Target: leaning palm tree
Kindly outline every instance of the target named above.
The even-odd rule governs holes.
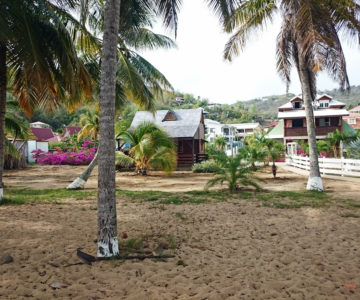
[[[320,175],[316,145],[314,115],[312,105],[316,95],[316,76],[322,70],[327,70],[334,79],[339,82],[341,88],[348,88],[349,84],[344,55],[339,37],[340,32],[346,34],[351,38],[360,38],[360,24],[359,20],[360,8],[357,0],[319,0],[315,1],[303,0],[245,0],[224,25],[228,32],[236,31],[226,45],[224,55],[226,59],[231,60],[233,56],[239,54],[239,50],[243,49],[251,34],[257,30],[262,29],[271,21],[277,11],[280,11],[283,23],[277,39],[277,68],[280,75],[286,82],[288,87],[290,80],[290,72],[293,65],[296,67],[302,87],[302,94],[305,105],[310,158],[310,172],[307,186],[307,190],[315,190],[324,191]]]
[[[117,156],[117,163],[121,165],[122,164],[129,165],[129,157],[135,166],[135,170],[138,174],[145,175],[149,169],[160,169],[168,173],[169,173],[175,169],[177,160],[174,144],[168,134],[152,123],[145,122],[140,124],[135,128],[131,128],[119,134],[118,138],[129,144],[131,148],[127,157],[124,153]]]
[[[2,174],[3,170],[4,152],[6,99],[6,88],[11,86],[13,95],[19,99],[19,104],[29,115],[35,107],[52,108],[57,106],[60,102],[69,101],[78,102],[91,94],[91,79],[82,62],[78,57],[70,35],[65,26],[60,19],[54,12],[53,8],[60,7],[69,7],[73,5],[73,1],[69,0],[56,1],[42,0],[27,1],[17,0],[0,1],[0,127],[0,202],[3,194]]]

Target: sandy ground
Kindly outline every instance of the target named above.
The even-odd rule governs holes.
[[[230,199],[221,203],[166,205],[164,209],[153,209],[153,203],[126,202],[118,197],[118,233],[126,232],[129,237],[148,237],[166,241],[171,236],[177,243],[176,257],[163,261],[148,260],[140,261],[135,260],[98,262],[92,265],[71,265],[80,262],[75,253],[78,246],[94,256],[96,249],[96,211],[92,209],[96,204],[95,199],[76,201],[70,200],[61,205],[40,204],[0,207],[0,255],[7,252],[13,256],[14,262],[0,266],[0,299],[205,299],[360,299],[360,218],[343,218],[332,208],[277,209],[263,206],[255,201]],[[64,167],[34,167],[24,171],[6,172],[5,187],[32,188],[56,188],[66,186],[82,168]],[[149,189],[180,192],[186,190],[201,189],[209,176],[178,172],[173,177],[164,179],[159,173],[145,178],[118,174],[117,187],[123,189]],[[279,170],[280,179],[272,180],[269,173],[260,174],[266,181],[265,188],[271,190],[303,190],[307,178],[284,170]],[[325,186],[331,189],[331,194],[358,199],[360,187],[350,182],[325,179]],[[86,188],[96,188],[96,176],[93,176]],[[57,282],[63,286],[55,290],[49,286]],[[177,265],[181,259],[186,265]]]

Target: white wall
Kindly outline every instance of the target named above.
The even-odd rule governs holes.
[[[30,140],[26,143],[28,144],[27,151],[27,159],[29,163],[34,163],[36,159],[32,158],[33,154],[32,151],[35,150],[39,149],[45,152],[48,152],[48,142],[38,142],[34,140]]]

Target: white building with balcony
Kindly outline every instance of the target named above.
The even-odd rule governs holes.
[[[206,133],[205,131],[206,140],[211,144],[213,144],[217,136],[223,137],[227,140],[226,151],[227,155],[231,155],[237,152],[238,146],[238,142],[235,140],[236,132],[237,134],[236,127],[233,126],[233,124],[222,124],[214,120],[208,119],[204,119],[205,123]]]
[[[247,123],[231,124],[232,126],[236,128],[236,135],[242,138],[242,139],[248,136],[250,136],[256,133],[260,134],[262,130],[262,126],[257,122],[253,123]]]

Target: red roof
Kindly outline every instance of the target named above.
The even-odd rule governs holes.
[[[277,126],[279,122],[277,121],[275,121],[271,123],[267,126],[270,128]]]
[[[54,137],[54,135],[51,128],[30,128],[33,134],[36,138],[37,141],[45,141],[53,137]]]
[[[81,132],[82,127],[78,126],[66,126],[65,128],[65,132],[66,131],[68,132],[70,136],[72,136],[79,132],[80,130]]]
[[[358,106],[357,106],[353,108],[350,110],[348,111],[351,112],[359,112],[360,110],[360,105]]]

